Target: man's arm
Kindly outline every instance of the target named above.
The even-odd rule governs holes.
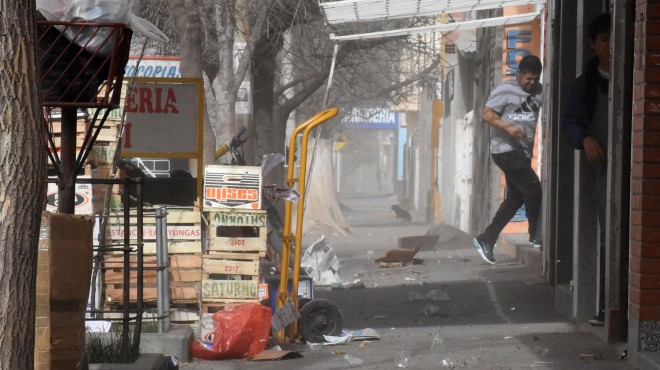
[[[595,138],[588,136],[586,132],[587,118],[586,110],[584,104],[584,99],[585,83],[584,74],[578,78],[567,102],[567,108],[561,122],[562,131],[574,148],[584,150],[590,162],[599,162],[605,160],[605,152]]]
[[[519,128],[510,124],[502,119],[499,113],[489,107],[485,107],[482,113],[482,119],[488,123],[492,127],[506,131],[511,137],[518,139],[525,137],[525,133]]]
[[[583,142],[586,136],[586,110],[584,106],[584,93],[585,85],[584,76],[582,76],[577,79],[566,103],[567,107],[561,121],[561,128],[562,132],[572,146],[577,149],[584,149]]]

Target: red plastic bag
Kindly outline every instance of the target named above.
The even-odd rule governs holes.
[[[222,354],[216,353],[213,349],[213,343],[197,339],[192,342],[191,347],[191,353],[193,357],[206,360],[219,360],[223,359]]]
[[[213,339],[213,350],[224,358],[249,358],[263,351],[266,347],[270,331],[271,318],[272,314],[271,308],[257,303],[247,303],[240,305],[227,307],[213,314],[213,319],[216,324],[216,330]]]

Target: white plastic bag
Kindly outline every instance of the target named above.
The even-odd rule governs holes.
[[[36,0],[37,10],[41,12],[46,19],[52,21],[79,22],[97,22],[120,23],[126,24],[132,29],[153,40],[163,42],[169,41],[168,37],[154,25],[148,21],[133,14],[132,9],[134,0]],[[80,46],[105,56],[111,52],[113,43],[104,41],[108,36],[109,30],[101,30],[94,36],[94,30],[90,30],[88,35],[82,34],[76,37],[78,29],[71,27],[64,33],[67,38],[76,42]]]

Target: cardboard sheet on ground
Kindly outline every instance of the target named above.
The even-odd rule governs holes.
[[[301,266],[310,277],[314,280],[314,284],[318,286],[324,286],[331,285],[340,281],[338,274],[339,261],[332,247],[325,242],[325,236],[322,236],[309,247],[304,252],[302,257]]]
[[[273,350],[265,350],[251,358],[250,360],[255,361],[270,361],[292,359],[299,358],[303,358],[303,355],[301,353],[293,351]]]
[[[414,257],[421,247],[418,246],[413,249],[408,249],[398,248],[392,249],[386,252],[385,256],[377,259],[374,261],[385,267],[391,267],[402,266],[410,263],[415,264],[420,264],[424,261],[420,259],[415,259]]]

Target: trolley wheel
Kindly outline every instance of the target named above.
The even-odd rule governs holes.
[[[302,298],[298,299],[298,310],[302,309],[307,303],[311,302],[311,299],[305,298]]]
[[[325,299],[316,299],[309,302],[303,306],[300,312],[300,318],[298,322],[298,329],[300,334],[307,342],[318,343],[325,342],[324,335],[337,336],[341,334],[343,327],[343,321],[340,310],[332,301]]]

